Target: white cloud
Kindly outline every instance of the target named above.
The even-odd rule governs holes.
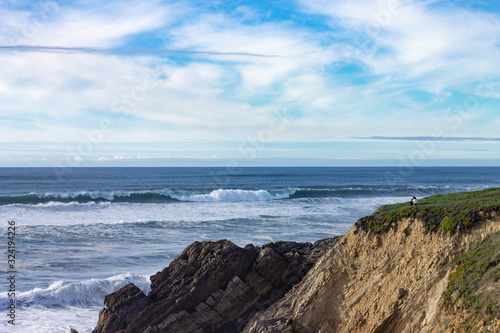
[[[356,53],[346,52],[351,56],[357,57],[370,66],[374,73],[379,75],[390,74],[402,79],[410,79],[425,76],[446,77],[431,90],[436,91],[454,85],[470,81],[493,70],[500,75],[500,70],[494,61],[500,54],[500,19],[492,14],[468,11],[449,4],[441,6],[433,5],[433,1],[424,1],[402,0],[396,1],[366,0],[340,1],[302,0],[300,2],[306,11],[330,17],[335,20],[331,23],[346,28],[346,50],[350,47],[361,51]],[[399,7],[393,4],[400,3]]]
[[[235,67],[242,76],[244,88],[253,91],[268,87],[278,81],[286,79],[298,71],[317,69],[335,60],[336,56],[327,48],[321,46],[318,36],[306,30],[295,27],[291,24],[262,23],[258,24],[244,24],[244,20],[227,17],[222,14],[203,15],[192,22],[185,24],[173,31],[175,47],[207,51],[231,52],[248,53],[275,56],[270,58],[264,57],[260,58],[222,57],[222,60],[232,61],[236,63]]]
[[[75,128],[92,129],[106,113],[126,109],[128,114],[140,120],[132,133],[114,132],[105,139],[167,140],[192,138],[205,139],[224,139],[229,137],[241,140],[265,127],[271,116],[289,103],[305,106],[303,98],[297,94],[304,73],[310,72],[310,80],[320,80],[321,67],[332,60],[332,52],[319,45],[319,41],[310,33],[292,26],[269,23],[248,26],[243,20],[214,15],[201,15],[200,19],[190,20],[169,31],[171,47],[201,51],[232,52],[285,55],[277,58],[234,56],[211,57],[211,64],[195,58],[183,66],[170,62],[161,64],[152,57],[121,57],[99,54],[8,53],[0,56],[7,69],[0,80],[0,86],[7,90],[0,98],[4,106],[0,114],[15,113],[26,120],[34,114],[45,115],[48,119],[34,120],[39,130],[28,129],[25,133],[16,132],[24,139],[66,141],[80,140],[82,131]],[[155,28],[165,16],[166,9],[157,9],[150,5],[119,10],[109,24],[110,9],[104,14],[83,13],[81,9],[60,9],[58,19],[44,27],[39,37],[40,44],[45,44],[48,35],[57,45],[114,46],[130,34]],[[147,71],[153,64],[166,76],[156,81],[154,89],[147,89],[145,98],[139,97]],[[268,94],[274,97],[269,106],[261,107],[250,106],[254,100]],[[132,12],[137,19],[132,24],[128,14]],[[5,141],[11,133],[4,132],[0,138]],[[127,124],[127,120],[117,119],[117,125]],[[133,101],[128,105],[123,104],[126,99]],[[146,121],[154,121],[158,126],[153,126]],[[141,122],[150,129],[141,129]],[[103,114],[88,114],[96,110]],[[31,97],[20,100],[19,95]],[[91,43],[88,36],[96,36]],[[247,9],[245,19],[251,16]],[[100,35],[96,30],[106,30]],[[72,35],[72,41],[64,40]]]
[[[328,20],[332,31],[289,21],[267,19],[267,15],[249,6],[237,8],[237,13],[203,13],[194,6],[149,1],[145,3],[97,2],[88,7],[62,7],[22,43],[64,46],[121,47],[143,44],[138,37],[154,33],[156,48],[163,41],[165,49],[234,53],[225,55],[177,54],[169,58],[152,55],[121,56],[109,54],[8,52],[0,53],[0,116],[5,127],[0,134],[0,141],[42,141],[81,142],[86,139],[81,130],[97,131],[103,119],[111,119],[114,130],[103,134],[103,142],[137,141],[177,142],[191,139],[246,142],[268,128],[278,112],[287,111],[288,126],[274,136],[274,141],[306,141],[343,140],[350,137],[387,134],[400,135],[431,135],[428,123],[439,126],[443,123],[441,104],[452,99],[454,91],[472,93],[478,78],[486,73],[498,75],[500,27],[497,16],[429,5],[423,2],[408,1],[403,10],[385,17],[388,1],[336,1],[302,0],[302,6],[309,20]],[[20,31],[33,20],[33,12],[8,10],[0,8],[0,17],[7,18],[0,32],[0,42],[9,43],[8,31]],[[461,130],[473,136],[483,116],[478,112]],[[408,92],[415,90],[431,92],[428,102],[414,98]],[[136,156],[115,152],[102,158],[132,159]],[[367,34],[371,24],[378,24],[380,30]],[[488,97],[499,96],[497,91],[488,93]],[[494,133],[494,126],[490,126],[487,133]]]
[[[109,47],[123,43],[124,39],[132,34],[148,31],[164,26],[175,21],[182,13],[184,9],[176,5],[160,5],[155,1],[129,2],[125,4],[119,1],[95,2],[92,6],[72,7],[60,5],[55,2],[48,2],[34,5],[31,11],[9,10],[0,11],[4,25],[2,29],[2,44],[52,45],[69,47],[73,46],[102,47]]]

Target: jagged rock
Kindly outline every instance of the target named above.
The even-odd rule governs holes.
[[[130,323],[130,320],[138,315],[142,309],[153,303],[141,290],[131,283],[122,288],[118,291],[106,296],[104,302],[108,307],[101,310],[99,316],[106,319],[98,322],[95,331],[100,332],[117,332],[125,330]]]
[[[151,277],[151,292],[146,296],[138,288],[131,284],[105,297],[106,308],[102,309],[94,333],[182,332],[187,333],[196,332],[211,333],[236,332],[241,330],[255,313],[264,310],[280,298],[304,277],[317,260],[322,255],[336,243],[337,237],[313,244],[309,243],[284,242],[270,243],[258,248],[252,245],[241,248],[226,240],[214,242],[196,242],[187,247],[168,267]]]

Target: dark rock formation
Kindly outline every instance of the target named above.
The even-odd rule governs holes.
[[[251,245],[241,248],[226,240],[214,242],[196,242],[187,247],[167,268],[151,277],[151,291],[147,296],[131,283],[105,298],[106,307],[100,313],[94,333],[129,333],[180,332],[185,333],[198,332],[208,333],[239,332],[256,312],[264,310],[274,303],[303,278],[319,257],[326,253],[336,242],[338,238],[320,240],[314,244],[308,243],[283,242],[271,243],[258,247]]]

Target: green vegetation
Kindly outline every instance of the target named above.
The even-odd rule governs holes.
[[[489,235],[472,250],[454,259],[451,264],[456,266],[455,271],[451,274],[443,302],[446,307],[452,306],[462,299],[462,306],[467,307],[473,306],[477,314],[482,314],[492,319],[499,315],[500,311],[500,306],[498,302],[500,299],[500,289],[498,285],[498,277],[500,273],[500,231]]]
[[[452,233],[456,231],[464,231],[470,228],[474,224],[484,220],[490,218],[492,212],[500,212],[500,188],[471,192],[454,193],[442,195],[435,195],[419,200],[418,206],[411,206],[408,202],[390,205],[385,205],[381,207],[371,215],[358,220],[357,225],[366,230],[377,232],[387,231],[399,221],[404,218],[417,218],[424,222],[428,231],[439,231]]]

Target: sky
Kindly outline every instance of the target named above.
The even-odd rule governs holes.
[[[339,0],[181,1],[126,1],[70,0],[48,1],[4,0],[0,5],[0,167],[159,166],[369,166],[500,165],[500,3],[496,1]]]

